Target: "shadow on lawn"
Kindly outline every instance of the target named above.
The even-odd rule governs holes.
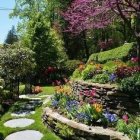
[[[0,140],[4,140],[3,134],[1,132],[0,135]]]

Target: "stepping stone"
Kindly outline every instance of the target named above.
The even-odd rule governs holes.
[[[43,134],[38,131],[32,130],[24,130],[26,131],[21,131],[11,134],[4,139],[6,140],[41,140],[43,136]]]
[[[19,97],[20,99],[24,99],[37,100],[41,100],[41,98],[30,97],[26,95],[20,95]]]
[[[11,112],[11,116],[14,117],[23,117],[33,114],[35,114],[35,111],[20,111],[12,113]]]
[[[21,127],[25,127],[30,125],[34,123],[35,121],[31,119],[21,118],[20,119],[16,119],[10,120],[4,123],[4,126],[12,128]],[[14,139],[13,138],[13,140],[14,140]]]

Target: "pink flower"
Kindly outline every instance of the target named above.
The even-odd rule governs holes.
[[[96,92],[95,88],[94,90],[93,88],[90,93],[90,96],[93,96],[91,97],[95,96]]]
[[[131,60],[133,62],[138,62],[139,60],[139,58],[137,57],[132,57]]]
[[[125,123],[129,124],[128,123],[129,118],[127,114],[126,114],[122,116],[122,118],[125,122]]]

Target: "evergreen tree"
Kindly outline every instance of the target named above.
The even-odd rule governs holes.
[[[13,25],[11,29],[8,33],[6,39],[4,43],[5,44],[10,44],[11,45],[18,41],[18,39],[15,28]]]

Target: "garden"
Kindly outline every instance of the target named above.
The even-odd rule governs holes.
[[[5,40],[0,46],[0,140],[83,140],[140,140],[140,14],[140,0],[135,0],[131,1],[125,0],[103,0],[99,1],[87,0],[50,0],[39,0],[33,1],[21,0],[16,2],[15,6],[10,13],[10,18],[16,18],[20,19],[16,28],[13,26],[9,31]]]

